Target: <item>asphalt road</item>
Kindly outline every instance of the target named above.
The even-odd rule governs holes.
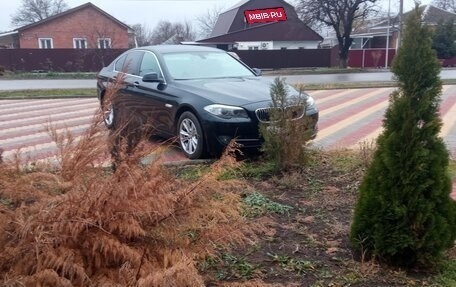
[[[336,83],[353,82],[376,82],[393,81],[393,76],[392,72],[382,71],[380,72],[352,73],[342,74],[330,74],[308,75],[281,75],[291,84],[299,83],[314,84]],[[69,89],[92,88],[96,87],[96,80],[71,80],[67,79],[63,80],[45,79],[47,80],[0,80],[0,90],[6,91],[32,89]],[[456,79],[456,69],[443,69],[440,75],[442,79]],[[265,77],[273,78],[277,76],[265,75]]]

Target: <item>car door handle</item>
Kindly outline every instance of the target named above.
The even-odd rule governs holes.
[[[136,87],[140,87],[138,86],[140,85],[138,81],[136,81],[132,84]]]

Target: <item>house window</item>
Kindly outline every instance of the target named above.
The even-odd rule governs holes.
[[[38,39],[39,43],[39,48],[42,49],[52,49],[53,47],[53,39],[51,38],[40,38]]]
[[[99,38],[98,41],[98,48],[102,49],[106,49],[111,48],[111,39],[109,38]]]
[[[73,47],[76,49],[86,49],[87,47],[87,40],[84,38],[73,38]]]

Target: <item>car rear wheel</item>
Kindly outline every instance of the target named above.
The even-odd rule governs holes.
[[[114,127],[115,116],[114,107],[112,103],[109,103],[104,99],[103,98],[102,105],[103,121],[108,129],[113,129]]]
[[[204,145],[203,134],[201,126],[196,116],[192,113],[187,111],[182,114],[179,119],[178,124],[178,137],[180,146],[182,150],[186,157],[190,159],[197,159],[203,157]]]

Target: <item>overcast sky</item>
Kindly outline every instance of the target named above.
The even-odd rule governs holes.
[[[91,0],[92,3],[121,21],[129,25],[140,23],[148,26],[152,29],[161,20],[168,20],[174,22],[186,20],[192,21],[198,16],[204,14],[213,7],[220,7],[227,9],[239,2],[241,0]],[[2,0],[0,6],[0,31],[8,31],[17,28],[10,25],[11,16],[21,5],[21,0]],[[88,2],[88,0],[66,0],[65,2],[72,8]],[[391,0],[391,12],[396,14],[399,6],[399,0]],[[410,10],[414,5],[414,0],[404,0],[404,11]],[[379,0],[387,10],[388,0]],[[432,0],[422,0],[421,3],[426,4]],[[291,3],[296,0],[287,0]]]

